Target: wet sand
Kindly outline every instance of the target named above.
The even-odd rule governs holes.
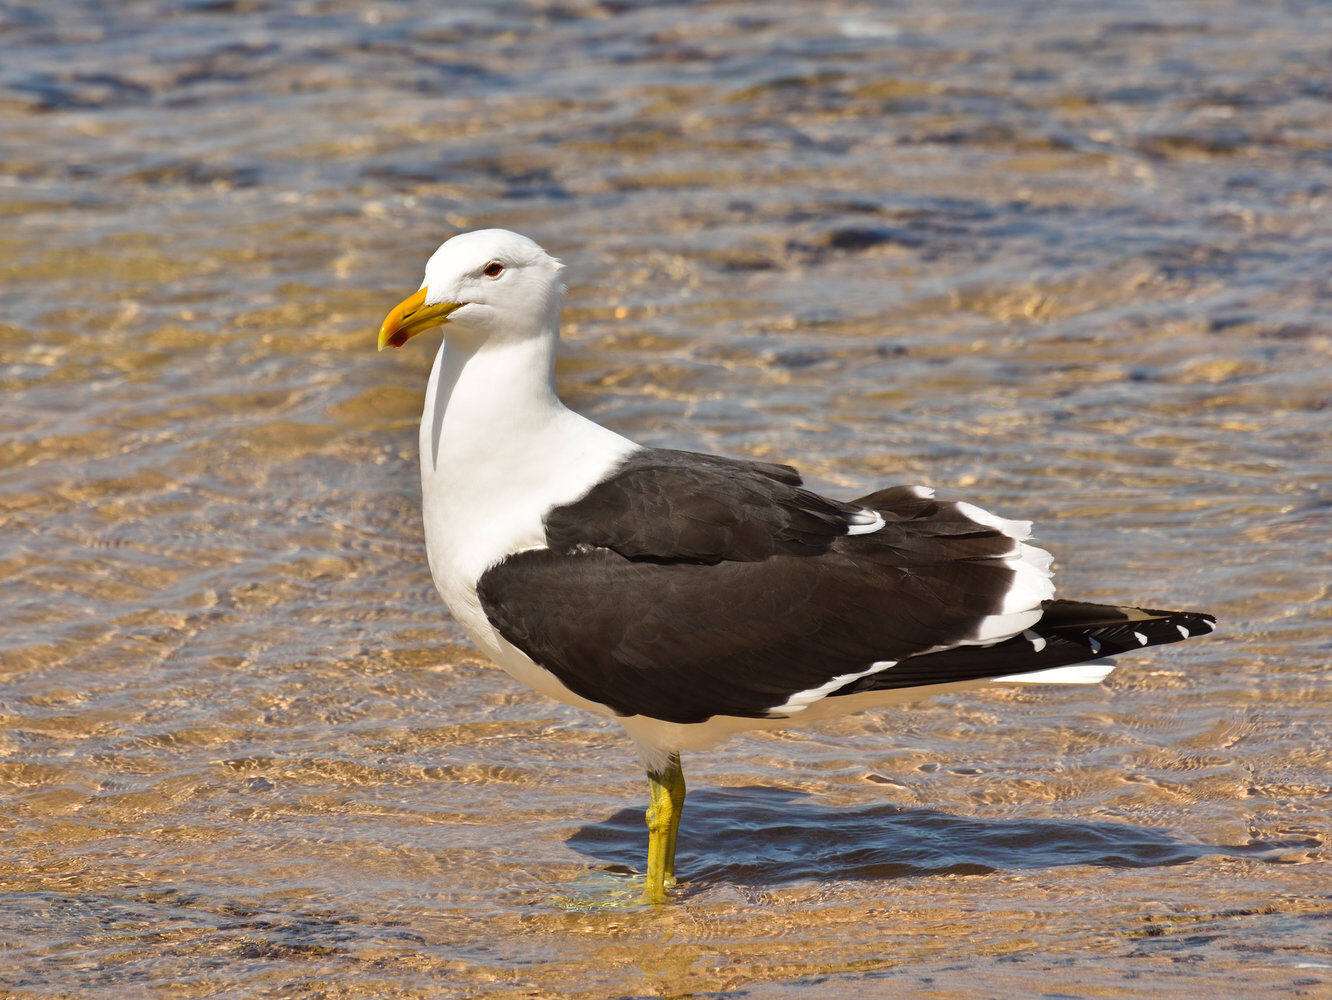
[[[1323,4],[1025,5],[1015,3],[490,5],[464,13],[414,0],[391,4],[68,0],[0,9],[0,837],[0,995],[8,997],[1101,997],[1332,996],[1329,734],[1332,314],[1332,17]],[[809,732],[747,736],[684,762],[691,789],[680,842],[681,902],[668,908],[597,908],[642,867],[646,784],[619,727],[533,695],[479,660],[434,595],[422,551],[414,435],[432,344],[376,356],[373,333],[444,237],[492,224],[532,234],[571,268],[560,383],[570,404],[641,442],[798,463],[815,486],[848,497],[890,482],[918,482],[1036,522],[1064,595],[1214,611],[1217,636],[1130,657],[1097,688],[990,688],[843,719]]]

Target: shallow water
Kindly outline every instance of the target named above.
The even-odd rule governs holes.
[[[12,997],[809,996],[1332,996],[1328,653],[1332,419],[1332,14],[1323,3],[1023,4],[568,3],[556,5],[161,0],[110,5],[69,1],[0,4],[0,595],[1,991]],[[797,462],[816,485],[849,496],[888,482],[922,482],[1037,522],[1066,595],[1213,610],[1218,636],[1133,656],[1100,688],[990,688],[841,720],[810,732],[754,735],[685,761],[691,792],[681,839],[679,905],[598,910],[642,863],[646,785],[616,726],[539,698],[480,662],[434,596],[422,552],[414,437],[429,349],[374,354],[374,331],[442,238],[489,224],[526,231],[571,265],[561,385],[573,405],[640,441]]]

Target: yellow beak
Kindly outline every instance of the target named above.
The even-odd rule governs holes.
[[[445,324],[450,314],[460,308],[462,303],[445,302],[429,305],[424,304],[428,289],[423,288],[394,307],[384,320],[379,331],[378,348],[381,352],[386,346],[401,347],[410,339],[427,330]]]

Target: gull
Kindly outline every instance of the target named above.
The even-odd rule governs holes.
[[[1098,684],[1113,668],[1107,657],[1211,632],[1213,616],[1054,599],[1050,554],[1032,543],[1030,522],[1002,518],[966,501],[941,499],[923,485],[895,485],[848,501],[808,491],[793,467],[640,445],[566,408],[555,389],[554,368],[563,295],[562,265],[528,237],[492,228],[454,236],[430,256],[420,289],[392,309],[381,326],[378,347],[400,347],[428,329],[445,329],[428,381],[419,436],[426,552],[435,584],[454,619],[482,652],[517,680],[550,697],[616,719],[637,747],[649,782],[648,851],[643,901],[664,904],[675,881],[676,841],[685,794],[680,752],[706,748],[741,730],[798,727],[820,719],[992,682]]]

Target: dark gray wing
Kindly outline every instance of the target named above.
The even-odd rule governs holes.
[[[882,491],[855,504],[830,501],[801,489],[791,470],[679,453],[651,452],[637,457],[578,502],[550,512],[546,520],[550,548],[516,553],[485,572],[477,585],[483,609],[503,636],[577,693],[623,714],[641,714],[676,722],[698,722],[716,714],[763,717],[796,694],[822,688],[835,678],[858,674],[885,660],[896,661],[973,637],[981,619],[998,612],[1015,574],[1004,560],[1014,552],[1014,539],[908,487]],[[850,518],[870,502],[885,523],[872,533],[848,535]]]
[[[714,564],[724,560],[747,561],[763,560],[777,553],[814,554],[826,551],[832,539],[846,534],[851,518],[860,508],[822,497],[800,487],[800,475],[790,466],[733,460],[711,455],[661,449],[645,449],[630,456],[617,470],[576,502],[550,511],[545,518],[547,541],[553,550],[567,553],[586,546],[605,547],[625,557],[691,561]]]

